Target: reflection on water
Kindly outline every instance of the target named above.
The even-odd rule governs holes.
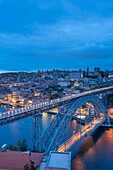
[[[80,152],[72,161],[72,170],[113,170],[113,129],[108,129],[110,130],[103,128],[99,128],[93,137],[89,136],[87,141],[84,140],[84,143],[81,148]],[[28,117],[30,118],[23,119],[7,125],[0,127],[0,145],[1,147],[4,143],[9,144],[17,145],[16,144],[19,139],[26,139],[29,147],[31,147],[32,133],[33,132],[32,125],[32,117]],[[73,133],[75,133],[79,130],[80,126],[75,120],[72,120],[72,121],[68,126],[64,140],[65,140],[70,137]],[[54,115],[48,115],[44,113],[42,116],[42,126],[43,132],[54,117]]]
[[[75,161],[73,161],[73,168],[72,166],[73,170],[77,169],[75,170],[86,170],[86,167],[84,166],[86,166],[83,162],[81,157],[79,155],[77,156]]]
[[[29,147],[31,147],[31,143],[33,130],[33,121],[32,117],[30,117],[20,120],[17,121],[13,123],[5,125],[1,127],[0,128],[0,146],[1,146],[5,143],[7,144],[11,144],[16,145],[17,141],[20,139],[26,139]],[[42,130],[44,131],[48,125],[51,120],[52,120],[54,116],[52,115],[47,115],[45,112],[42,116]]]
[[[81,148],[81,150],[79,154],[73,159],[72,164],[72,170],[113,170],[113,129],[105,130],[105,128],[99,128],[98,130],[93,137],[89,137],[88,139]]]
[[[5,125],[1,127],[0,128],[0,145],[1,147],[4,143],[9,144],[11,144],[16,145],[16,144],[19,139],[24,139],[24,137],[27,141],[29,147],[31,147],[32,135],[33,131],[33,127],[32,125],[33,121],[32,117],[28,117],[28,118],[23,119],[10,124]],[[75,120],[72,120],[72,121],[68,126],[65,137],[64,136],[64,141],[70,137],[71,135],[72,137],[73,131],[74,133],[78,131],[80,126]],[[46,129],[50,122],[54,117],[54,115],[48,115],[47,113],[43,113],[41,118],[42,120],[42,131],[44,131]]]
[[[9,144],[17,145],[16,144],[19,139],[25,139],[23,138],[27,139],[27,142],[30,147],[31,142],[32,130],[32,120],[29,116],[29,118],[20,120],[10,124],[2,126],[1,128],[0,126],[0,146],[4,144],[4,143]]]
[[[80,124],[77,123],[76,120],[72,120],[70,124],[69,124],[67,128],[66,133],[63,139],[63,143],[65,141],[73,135],[73,133],[77,133],[80,128]]]

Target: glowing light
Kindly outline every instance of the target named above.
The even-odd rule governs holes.
[[[84,115],[77,115],[76,117],[78,118],[85,119],[87,117]]]
[[[47,117],[47,113],[45,112],[42,113],[43,117]]]
[[[54,115],[52,115],[52,120],[54,117]]]

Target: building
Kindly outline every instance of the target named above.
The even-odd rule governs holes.
[[[53,151],[51,152],[50,152],[47,163],[46,162],[45,170],[71,170],[71,153],[69,152],[57,152]]]
[[[81,71],[73,71],[69,72],[69,76],[71,80],[78,80],[82,78],[83,78],[83,71],[79,70]]]
[[[40,165],[43,155],[42,153],[34,153],[30,152],[32,153],[26,152],[0,152],[0,169],[15,170],[25,170],[25,166],[26,168],[31,166],[31,164],[38,169],[38,168]]]
[[[90,78],[88,80],[89,87],[94,88],[98,86],[98,79],[94,79]]]
[[[108,77],[109,78],[113,78],[113,70],[111,71],[107,71]]]
[[[63,87],[65,87],[70,86],[71,82],[68,80],[62,79],[64,78],[60,78],[57,80],[58,84],[59,85]]]

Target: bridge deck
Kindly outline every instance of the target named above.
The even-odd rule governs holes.
[[[110,87],[106,87],[98,89],[87,91],[77,94],[74,94],[70,96],[65,96],[67,97],[60,98],[53,100],[45,101],[41,103],[38,103],[34,105],[24,107],[10,111],[5,112],[1,113],[0,114],[0,124],[1,122],[1,121],[5,119],[17,117],[17,119],[20,119],[21,117],[21,115],[25,117],[32,115],[34,110],[40,110],[38,111],[43,110],[43,111],[47,109],[47,108],[50,109],[54,107],[52,106],[59,106],[57,105],[64,103],[62,102],[67,102],[71,100],[79,98],[79,97],[88,95],[102,92],[104,91],[113,90],[113,86],[108,86]],[[30,113],[28,114],[25,113]]]
[[[88,134],[88,132],[92,131],[92,132],[100,126],[105,120],[105,118],[103,117],[99,119],[95,119],[83,127],[79,132],[75,134],[65,142],[61,145],[60,146],[58,150],[60,152],[64,152],[68,150],[73,144],[79,140],[80,140],[81,137],[83,137]]]

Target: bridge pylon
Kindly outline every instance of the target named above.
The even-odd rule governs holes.
[[[38,150],[40,153],[41,151],[41,142],[40,140],[37,146],[36,143],[38,139],[39,141],[42,131],[42,114],[40,113],[36,115],[33,117],[33,133],[32,138],[33,138],[32,142],[33,140],[32,145],[32,151],[36,152]]]

